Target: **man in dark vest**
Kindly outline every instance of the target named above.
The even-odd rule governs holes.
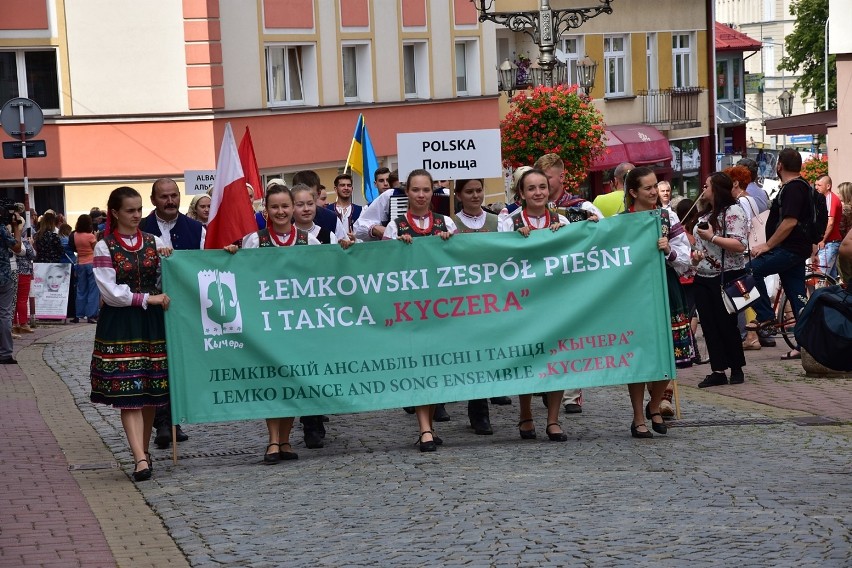
[[[153,183],[151,197],[155,210],[145,218],[142,224],[142,230],[160,237],[165,246],[180,250],[203,249],[206,233],[202,224],[179,212],[180,200],[180,192],[175,181],[169,178],[160,178]],[[153,425],[156,431],[155,443],[159,449],[168,448],[172,440],[171,431],[172,423],[170,405],[158,407]],[[186,441],[188,437],[178,424],[176,428],[178,442]]]

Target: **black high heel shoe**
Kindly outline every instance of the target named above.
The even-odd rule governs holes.
[[[645,414],[646,418],[651,420],[652,429],[656,432],[660,434],[667,434],[667,425],[660,412],[654,413],[650,413],[649,402],[645,408]],[[658,416],[661,418],[661,423],[654,422],[653,417]]]
[[[535,428],[528,430],[524,430],[519,427],[526,423],[530,423],[534,422],[533,419],[527,419],[519,422],[518,424],[520,437],[523,439],[536,439],[537,437]]]
[[[149,468],[153,473],[153,461],[149,452],[146,452],[146,461],[148,462]]]
[[[432,435],[431,431],[426,431],[421,433],[418,440],[419,448],[420,452],[434,452],[437,448],[437,444],[434,439],[434,435],[432,440],[426,441],[423,440],[423,436],[427,434]]]
[[[136,462],[135,465],[139,465],[140,463],[144,462],[149,466],[144,469],[138,471],[134,471],[132,475],[134,481],[139,482],[147,480],[151,478],[152,474],[150,463],[148,459],[143,459]]]
[[[564,432],[560,432],[556,433],[550,431],[550,426],[559,426],[561,430],[561,425],[558,422],[554,423],[549,423],[546,429],[546,433],[550,441],[564,442],[568,440],[568,436]]]
[[[653,434],[649,431],[642,432],[637,429],[639,426],[643,426],[644,424],[637,425],[632,423],[630,428],[632,437],[645,439],[646,438],[653,438]]]

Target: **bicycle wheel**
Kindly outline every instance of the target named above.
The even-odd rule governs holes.
[[[778,330],[781,334],[784,340],[791,349],[797,349],[797,343],[793,333],[796,322],[796,314],[793,313],[792,305],[783,290],[780,297],[776,314],[776,319],[778,323]],[[835,280],[831,277],[822,273],[807,273],[805,276],[806,294],[808,299],[815,290],[836,284]]]

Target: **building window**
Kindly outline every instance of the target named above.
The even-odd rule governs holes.
[[[370,57],[370,43],[356,43],[354,44],[343,44],[342,49],[343,89],[345,102],[372,102],[372,73]]]
[[[405,94],[405,98],[416,97],[417,91],[416,55],[414,44],[403,45],[404,86]]]
[[[604,36],[604,43],[605,96],[625,96],[627,93],[627,41],[625,36]]]
[[[468,82],[466,60],[466,44],[463,42],[456,42],[455,47],[455,67],[456,89],[457,95],[467,94],[467,84]]]
[[[275,45],[266,47],[268,101],[270,106],[301,105],[318,105],[316,66],[316,56],[314,43],[303,45]]]
[[[672,34],[672,41],[673,71],[673,87],[678,88],[695,86],[693,76],[694,69],[692,44],[693,46],[692,34],[687,33],[685,34]]]
[[[412,42],[403,45],[403,62],[405,98],[408,99],[418,98],[425,99],[429,98],[428,65],[428,48],[426,42]]]
[[[579,84],[579,77],[577,65],[582,56],[583,48],[581,37],[567,37],[562,38],[560,48],[562,53],[558,55],[561,61],[567,65],[567,78],[569,84]]]
[[[743,97],[742,84],[743,80],[741,73],[742,60],[738,58],[731,59],[717,59],[716,75],[717,95],[718,100],[728,100],[741,101]]]
[[[658,81],[657,47],[657,33],[648,33],[646,36],[646,73],[647,87],[649,91],[657,90],[659,86]]]
[[[481,94],[481,88],[478,45],[477,40],[460,40],[455,43],[455,71],[456,93],[459,96],[477,96]]]
[[[342,53],[343,78],[344,88],[344,98],[348,101],[356,101],[358,98],[358,87],[357,50],[357,46],[342,46]]]
[[[16,97],[25,97],[34,100],[44,111],[58,113],[60,106],[59,87],[57,71],[56,50],[20,50],[0,51],[0,103]]]
[[[717,96],[718,100],[730,100],[729,87],[730,82],[729,69],[729,60],[719,59],[716,64]]]

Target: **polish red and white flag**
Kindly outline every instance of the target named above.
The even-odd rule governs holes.
[[[244,236],[257,230],[254,212],[244,176],[230,123],[227,122],[218,159],[205,242],[205,249],[221,249],[230,244],[241,240]]]

